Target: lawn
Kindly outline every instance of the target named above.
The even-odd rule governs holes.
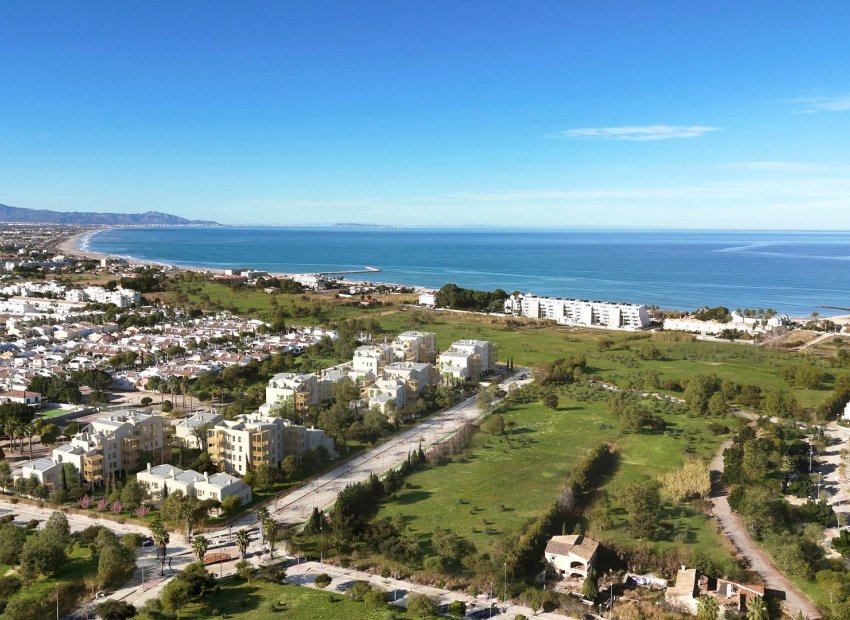
[[[513,406],[504,414],[506,422],[514,422],[516,427],[508,436],[502,437],[480,432],[474,437],[468,459],[424,470],[407,477],[408,486],[392,501],[385,503],[379,511],[378,518],[399,514],[404,516],[411,533],[417,536],[426,555],[430,554],[430,535],[436,527],[445,527],[466,538],[480,552],[488,551],[502,535],[520,532],[553,502],[572,467],[595,445],[602,441],[615,443],[620,451],[619,466],[606,488],[613,488],[630,478],[643,475],[654,476],[680,466],[687,444],[696,456],[710,457],[723,438],[707,431],[707,420],[671,414],[664,415],[669,430],[661,434],[622,434],[605,401],[585,402],[566,400],[562,397],[558,411],[551,411],[536,403]],[[677,511],[663,519],[670,529],[669,536],[697,546],[722,561],[728,558],[707,519],[694,511],[683,516]],[[660,540],[661,547],[669,542]]]
[[[313,620],[345,618],[355,618],[359,620],[381,620],[393,618],[401,620],[412,617],[399,608],[372,609],[364,604],[341,595],[293,585],[279,585],[257,580],[247,583],[239,579],[228,578],[219,582],[222,590],[207,597],[206,602],[213,613],[202,617],[218,618],[225,617],[235,620],[258,620],[277,617],[293,620]],[[187,609],[178,617],[183,618],[199,618],[197,610]],[[275,612],[270,609],[274,604]]]
[[[648,371],[657,371],[660,380],[688,378],[698,373],[714,373],[722,379],[759,386],[763,389],[784,390],[794,394],[803,407],[815,407],[829,397],[832,384],[828,379],[819,390],[803,389],[789,386],[779,375],[781,366],[807,362],[823,364],[816,356],[740,344],[691,341],[674,342],[667,340],[671,334],[629,333],[559,327],[537,323],[514,322],[509,325],[502,319],[475,315],[421,312],[399,312],[380,318],[381,325],[388,333],[397,333],[406,329],[417,329],[436,332],[439,350],[445,350],[455,339],[476,338],[492,341],[497,345],[499,360],[504,362],[512,357],[516,365],[528,365],[584,353],[593,374],[619,384],[639,380]],[[649,338],[663,353],[662,359],[651,361],[639,359],[631,349]],[[610,348],[600,351],[600,341],[610,341]]]
[[[36,414],[40,417],[47,418],[51,418],[59,416],[64,414],[69,413],[69,411],[61,408],[53,408],[51,409],[41,410]]]

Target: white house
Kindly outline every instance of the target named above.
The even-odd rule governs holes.
[[[424,292],[419,294],[418,303],[421,306],[432,308],[436,305],[436,294],[433,292]]]
[[[491,343],[481,340],[461,340],[455,342],[444,352],[438,356],[437,365],[439,376],[443,382],[468,382],[477,383],[483,377],[492,371],[495,366],[495,353]]]
[[[24,390],[12,390],[0,393],[0,403],[10,402],[14,403],[25,404],[37,408],[41,406],[41,394],[37,392],[33,392]]]
[[[13,479],[22,478],[27,479],[34,477],[43,485],[50,487],[57,485],[61,485],[61,476],[62,464],[54,462],[51,458],[42,457],[24,463],[13,472]]]
[[[565,536],[556,536],[550,539],[545,550],[545,560],[560,577],[586,577],[595,560],[599,546],[598,542],[582,534]]]
[[[147,463],[147,469],[136,474],[139,483],[145,486],[153,501],[159,501],[171,493],[178,490],[187,496],[194,497],[200,500],[214,499],[220,502],[231,496],[238,496],[242,505],[251,501],[252,495],[251,487],[244,484],[240,479],[224,473],[218,473],[211,476],[206,473],[202,474],[193,470],[185,470],[166,464],[153,467]]]
[[[843,414],[842,419],[846,421],[850,421],[850,402],[848,402],[845,407]]]

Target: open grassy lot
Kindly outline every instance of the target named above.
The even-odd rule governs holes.
[[[179,618],[195,618],[199,617],[220,618],[226,617],[235,620],[264,620],[277,617],[293,620],[315,620],[345,618],[362,620],[407,619],[413,617],[398,608],[372,609],[363,603],[354,601],[342,595],[291,585],[279,585],[257,580],[249,583],[232,577],[220,581],[221,590],[207,598],[206,603],[214,614],[199,616],[196,609],[187,608],[180,614]]]
[[[445,350],[455,339],[478,338],[492,341],[498,345],[498,355],[502,362],[512,357],[516,365],[528,365],[584,353],[593,374],[619,384],[639,381],[649,371],[657,372],[661,381],[670,379],[677,380],[708,372],[737,383],[757,385],[764,390],[784,390],[793,393],[802,407],[815,407],[829,397],[832,384],[831,380],[826,380],[820,389],[805,389],[789,386],[778,374],[782,366],[806,362],[823,363],[814,356],[779,350],[758,348],[750,345],[692,341],[686,337],[681,343],[668,340],[671,334],[627,333],[548,326],[539,323],[507,325],[503,319],[464,314],[423,312],[400,312],[380,318],[382,328],[391,333],[415,328],[436,333],[439,347]],[[659,360],[642,360],[634,353],[644,340],[651,340],[663,354]]]
[[[426,555],[430,555],[430,535],[436,527],[446,527],[472,542],[480,553],[486,551],[503,535],[520,532],[530,520],[542,513],[554,500],[574,464],[595,445],[602,441],[615,443],[620,451],[619,465],[606,487],[612,490],[633,476],[656,476],[681,465],[687,449],[695,456],[709,457],[724,438],[708,431],[706,420],[671,414],[663,415],[669,429],[659,434],[622,434],[619,425],[604,401],[582,402],[563,399],[557,411],[548,410],[539,403],[516,405],[504,413],[505,421],[516,425],[511,433],[503,437],[480,432],[474,437],[470,455],[466,460],[424,470],[407,477],[408,484],[395,499],[381,506],[378,518],[402,514]],[[664,535],[657,545],[688,543],[723,563],[728,557],[706,516],[688,507],[669,508],[662,516]]]
[[[306,292],[302,294],[269,294],[259,289],[248,288],[236,289],[224,283],[209,281],[196,282],[183,279],[170,280],[171,291],[146,295],[166,302],[199,308],[207,311],[226,310],[242,315],[266,320],[283,319],[287,324],[300,325],[326,324],[338,320],[361,317],[387,310],[387,305],[400,303],[403,297],[396,295],[377,295],[373,297],[386,305],[367,307],[361,305],[358,298],[338,299],[335,292],[321,293]]]

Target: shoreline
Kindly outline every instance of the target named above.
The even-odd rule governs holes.
[[[198,265],[171,263],[142,259],[129,255],[109,254],[90,250],[88,246],[92,238],[101,232],[120,227],[106,226],[81,231],[58,242],[55,248],[65,254],[96,260],[101,260],[110,256],[115,256],[127,260],[130,265],[140,266],[145,265],[155,265],[169,269],[176,272],[209,273],[219,275],[225,275],[226,268],[207,267]],[[437,291],[439,287],[395,282],[381,282],[362,279],[358,280],[341,277],[338,281],[347,286],[381,286],[405,287],[412,289],[417,293]],[[850,323],[850,314],[841,314],[829,315],[821,312],[821,318],[833,320],[842,323]],[[306,272],[270,272],[268,276],[290,278],[308,273]],[[798,322],[804,323],[812,317],[796,315],[788,313],[791,319]],[[379,273],[380,269],[373,266],[364,266],[362,273]],[[343,272],[314,272],[329,275]]]
[[[127,260],[130,265],[156,265],[168,268],[176,272],[211,273],[224,276],[226,269],[207,267],[196,265],[169,263],[142,259],[128,255],[110,254],[90,250],[88,244],[95,235],[114,227],[103,227],[81,231],[58,242],[55,248],[65,254],[95,260],[101,260],[110,256],[120,257]],[[401,283],[379,282],[341,278],[339,281],[348,286],[371,285],[376,286],[380,285],[412,288],[416,293],[438,290],[432,287]],[[284,272],[268,272],[269,276],[291,278],[305,273]],[[381,269],[373,266],[365,266],[357,273],[380,273]],[[327,275],[341,272],[318,272]]]

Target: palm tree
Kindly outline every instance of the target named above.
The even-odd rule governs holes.
[[[256,518],[258,523],[260,524],[261,544],[265,544],[265,537],[263,524],[269,519],[270,515],[269,510],[265,507],[261,507],[257,512]]]
[[[697,620],[717,620],[719,612],[719,607],[717,601],[713,596],[707,595],[703,595],[698,598]]]
[[[198,442],[200,447],[203,452],[207,451],[208,430],[212,427],[209,423],[205,423],[191,429],[192,434]]]
[[[277,524],[272,518],[268,518],[262,522],[262,526],[265,536],[269,543],[270,549],[270,553],[272,560],[274,557],[274,553],[277,536]]]
[[[198,562],[203,562],[203,560],[209,545],[208,541],[205,537],[201,535],[196,535],[192,540],[191,545],[194,552],[198,558]]]
[[[768,620],[768,609],[762,597],[756,597],[747,602],[747,620]]]
[[[161,562],[161,574],[163,574],[164,566],[167,554],[167,546],[170,541],[170,535],[160,519],[158,518],[150,525],[150,529],[153,541],[157,549],[157,554]]]
[[[237,531],[235,539],[235,543],[238,550],[243,561],[245,560],[247,549],[250,543],[250,537],[248,531],[243,528]]]

